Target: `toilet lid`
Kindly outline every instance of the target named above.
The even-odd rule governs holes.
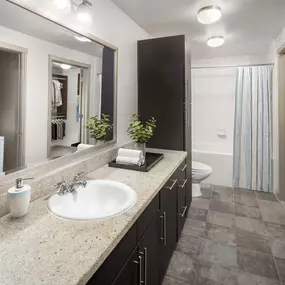
[[[198,162],[194,161],[192,161],[192,170],[196,170],[200,171],[198,170],[204,171],[202,170],[207,171],[212,171],[212,168],[208,165]]]

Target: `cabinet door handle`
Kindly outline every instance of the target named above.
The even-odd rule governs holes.
[[[139,258],[139,280],[140,284],[143,284],[144,283],[142,279],[142,257],[141,256],[137,257]]]
[[[168,187],[164,187],[170,190],[172,190],[176,183],[177,183],[177,179],[173,180],[170,180],[174,182],[172,184],[170,187],[166,186]]]
[[[184,218],[186,211],[188,207],[189,206],[186,206],[182,208],[184,209],[182,214],[179,214],[179,217],[180,215],[183,219]]]
[[[186,170],[187,166],[187,164],[185,164],[183,168],[179,169],[179,171],[184,172]]]
[[[180,188],[184,188],[187,182],[187,179],[183,181],[185,182],[181,185],[179,185]]]
[[[144,251],[144,284],[147,285],[147,264],[148,260],[147,260],[148,258],[147,249],[145,246]]]
[[[139,254],[143,256],[144,256],[144,285],[147,285],[147,257],[148,259],[147,254],[147,249],[145,246],[143,252],[141,251],[139,251]]]
[[[164,212],[162,213],[164,214],[159,217],[163,219],[163,237],[159,238],[162,240],[163,240],[163,244],[165,247],[167,243],[166,234],[166,218],[167,220],[166,212]]]

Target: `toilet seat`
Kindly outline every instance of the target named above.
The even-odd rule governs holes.
[[[203,163],[198,162],[194,161],[192,161],[192,172],[197,173],[205,173],[212,172],[212,168],[210,166]]]

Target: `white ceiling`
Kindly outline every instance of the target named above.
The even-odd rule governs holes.
[[[230,56],[251,55],[258,55],[267,53],[273,40],[281,33],[283,27],[285,27],[285,0],[111,0],[152,36],[165,36],[181,34],[185,34],[191,50],[194,59]],[[202,25],[196,20],[198,10],[202,7],[210,4],[215,4],[220,6],[222,10],[222,19],[213,25]],[[218,35],[225,36],[226,41],[224,46],[217,48],[211,48],[206,45],[207,37]]]
[[[6,1],[0,0],[0,25],[17,31],[61,46],[97,57],[102,57],[103,46],[95,42],[88,43],[84,43],[80,42],[74,38],[75,33],[52,22],[42,17],[28,11],[20,7]]]

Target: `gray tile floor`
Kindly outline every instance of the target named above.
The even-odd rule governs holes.
[[[199,198],[194,198],[180,239],[171,260],[163,285],[281,285],[285,285],[285,209],[273,194],[262,193],[241,189],[234,189],[225,187],[208,185],[202,188],[203,195]]]

